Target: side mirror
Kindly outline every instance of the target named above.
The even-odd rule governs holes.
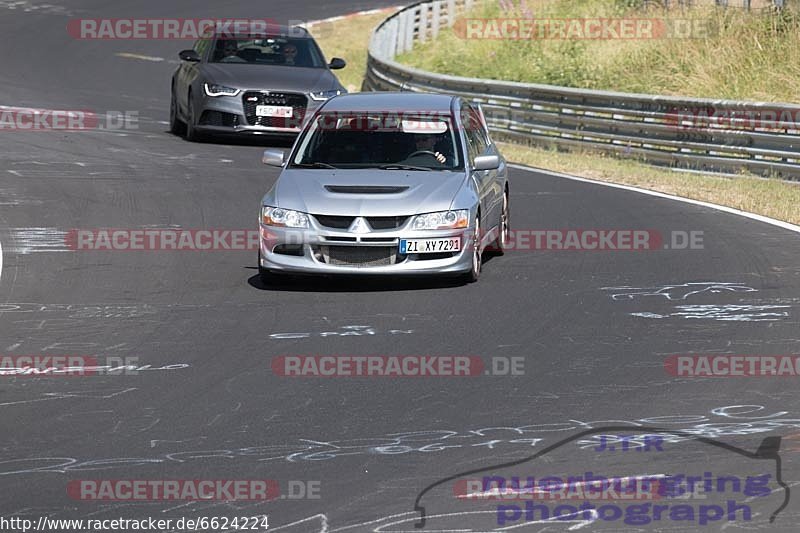
[[[333,58],[332,58],[328,66],[330,70],[335,70],[344,68],[346,66],[346,62],[344,59],[335,57]]]
[[[500,166],[500,158],[496,155],[485,155],[475,157],[473,165],[473,169],[477,171],[492,170],[498,169]]]
[[[266,165],[278,167],[282,167],[286,161],[285,160],[286,155],[285,151],[281,150],[273,149],[268,149],[263,152],[262,159],[262,163]]]
[[[200,62],[201,60],[200,56],[195,50],[191,49],[187,50],[184,50],[179,53],[179,56],[182,61],[193,62]]]

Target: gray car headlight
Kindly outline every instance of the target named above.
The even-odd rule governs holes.
[[[415,216],[411,226],[413,230],[451,229],[466,228],[469,226],[469,210],[455,210],[453,211],[446,211],[423,214]]]
[[[228,96],[234,97],[238,95],[241,91],[240,89],[229,87],[223,85],[215,84],[204,83],[204,90],[206,95],[211,97]]]
[[[275,226],[295,228],[309,228],[309,216],[305,213],[276,207],[262,206],[260,219],[262,224],[271,226]]]
[[[325,91],[314,92],[310,93],[312,100],[319,101],[323,101],[331,98],[338,95],[342,94],[342,90],[329,90]]]

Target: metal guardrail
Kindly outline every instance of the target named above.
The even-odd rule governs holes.
[[[737,172],[744,170],[757,174],[800,180],[800,105],[689,98],[613,92],[452,76],[432,73],[402,65],[395,60],[396,55],[412,50],[414,43],[434,38],[442,29],[452,27],[460,14],[472,7],[474,0],[425,0],[409,6],[389,17],[374,30],[370,41],[366,75],[361,90],[432,92],[459,95],[482,105],[490,129],[496,138],[520,143],[599,151],[637,157],[650,163],[713,171]]]

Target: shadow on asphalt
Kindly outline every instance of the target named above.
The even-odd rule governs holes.
[[[438,275],[426,275],[402,277],[372,275],[352,276],[343,275],[329,276],[296,275],[276,274],[274,283],[265,286],[258,275],[248,278],[248,285],[259,290],[272,291],[297,292],[374,292],[420,290],[432,290],[446,288],[460,287],[469,284],[456,276]],[[496,255],[492,253],[485,253],[482,261],[484,266],[490,262]],[[257,270],[257,267],[243,267],[249,270]]]
[[[259,276],[255,275],[248,279],[248,283],[251,287],[265,291],[298,292],[375,292],[421,290],[430,290],[459,287],[466,284],[457,278],[443,276],[429,277],[414,277],[402,278],[387,276],[301,276],[276,275],[274,282],[267,286],[262,283]]]

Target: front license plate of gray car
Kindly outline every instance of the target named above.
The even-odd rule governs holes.
[[[264,117],[283,117],[285,118],[292,117],[293,110],[294,109],[290,106],[257,105],[256,108],[256,115]]]
[[[433,253],[456,252],[461,250],[461,240],[458,236],[453,238],[435,239],[401,239],[399,253],[402,254],[418,254]]]

